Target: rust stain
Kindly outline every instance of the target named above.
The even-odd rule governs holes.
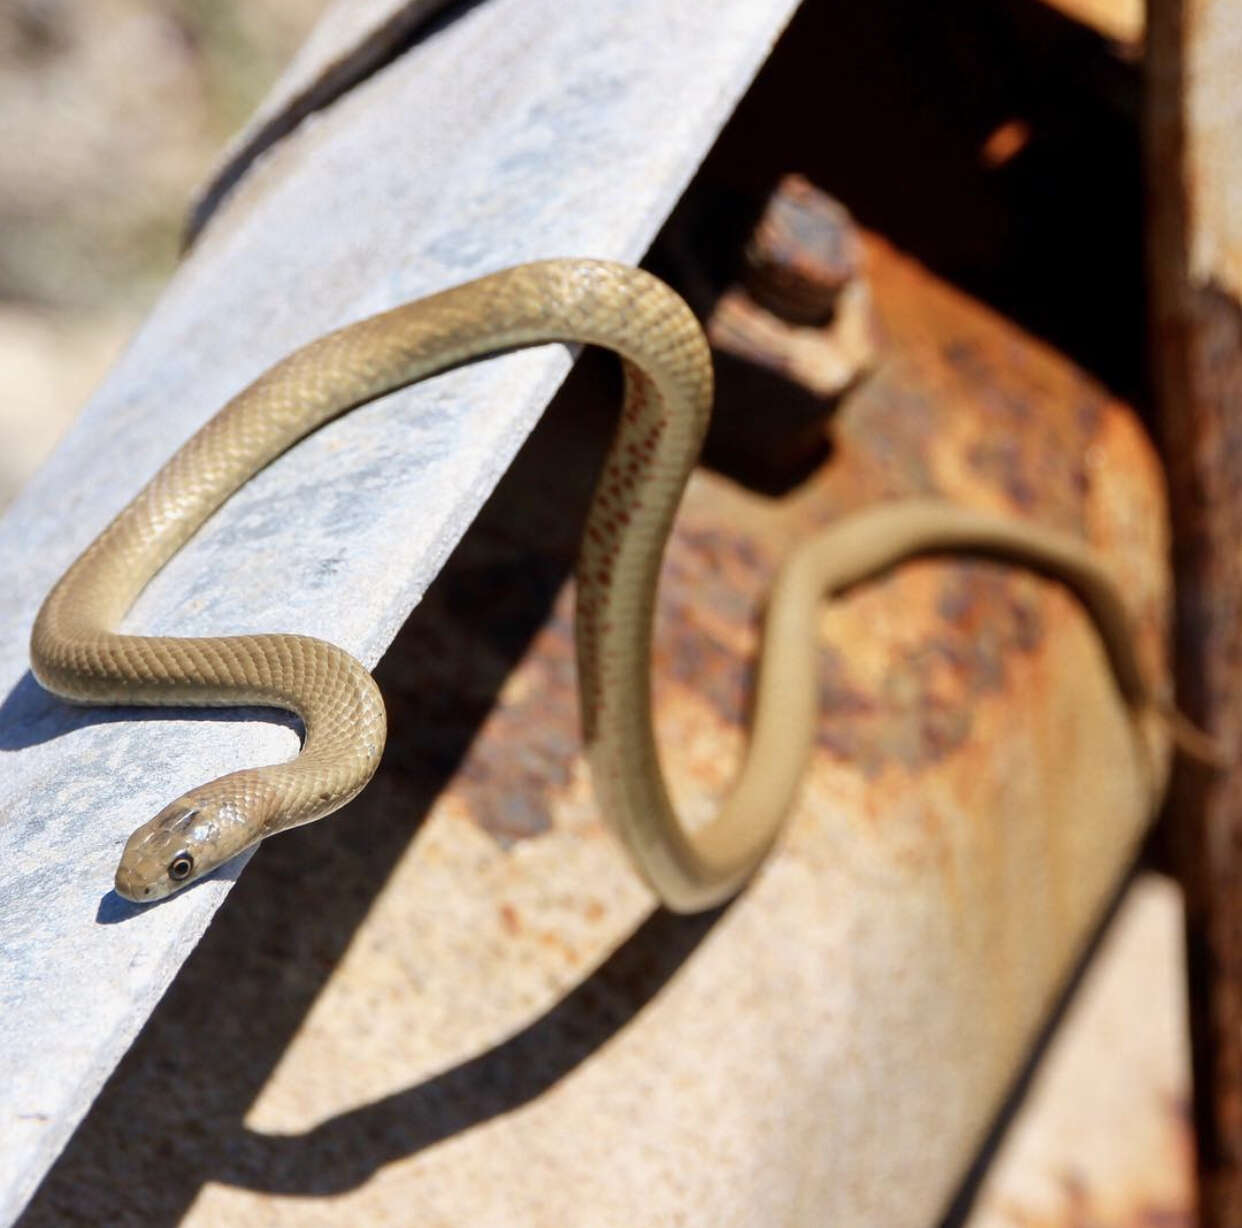
[[[506,934],[512,937],[519,935],[522,931],[521,919],[515,907],[506,901],[499,906],[499,916],[502,927]]]
[[[1031,582],[998,564],[964,559],[940,566],[929,596],[917,606],[916,622],[927,629],[915,641],[892,650],[881,686],[870,686],[851,669],[847,647],[826,642],[818,660],[822,718],[818,743],[835,757],[855,763],[868,777],[895,763],[912,773],[944,760],[968,740],[972,725],[971,710],[980,696],[1004,692],[1007,682],[1005,663],[1011,653],[1033,654],[1043,643],[1043,621]],[[696,518],[678,531],[663,578],[660,601],[662,628],[655,665],[657,698],[662,705],[680,702],[673,681],[693,690],[696,702],[708,704],[722,723],[744,725],[755,672],[755,638],[763,600],[779,562],[777,553],[736,529],[730,534],[699,524]],[[880,602],[890,590],[912,597],[911,586],[886,580],[867,586]]]
[[[838,647],[824,650],[820,689],[823,714],[818,743],[839,757],[853,761],[870,778],[894,761],[912,774],[945,760],[969,741],[974,724],[973,711],[981,696],[1004,694],[1010,683],[1006,664],[1014,654],[1034,655],[1043,643],[1043,619],[1033,593],[1021,593],[1003,566],[967,561],[937,568],[940,574],[926,607],[915,610],[916,621],[926,616],[933,626],[914,643],[899,648],[886,659],[886,675],[878,692],[868,690],[851,672],[846,654]]]
[[[1092,507],[1098,492],[1083,459],[1093,447],[1127,448],[1137,489],[1157,470],[1138,432],[1117,434],[1121,409],[1081,373],[986,309],[939,283],[882,243],[868,239],[867,261],[890,357],[842,406],[830,429],[834,446],[829,462],[788,495],[760,496],[710,474],[693,483],[668,550],[658,601],[652,692],[661,721],[690,728],[714,720],[717,739],[746,725],[763,603],[779,563],[790,544],[852,507],[909,494],[934,493],[1082,532],[1109,534],[1110,518]],[[961,557],[914,562],[831,605],[818,666],[822,716],[817,742],[828,761],[851,767],[870,782],[892,770],[910,777],[974,752],[992,732],[980,723],[980,701],[1042,703],[1039,663],[1069,606],[1049,604],[1052,583],[1015,567]],[[560,799],[571,789],[580,754],[572,628],[572,583],[566,582],[493,704],[458,770],[451,789],[480,828],[505,847],[549,831]],[[579,525],[563,514],[517,548],[503,532],[477,536],[477,557],[441,599],[448,624],[487,611],[470,651],[440,644],[441,659],[459,662],[491,644],[499,657],[514,646],[511,626],[538,591],[552,591],[571,566]],[[726,785],[732,766],[708,753],[690,772],[710,795]],[[560,458],[543,481],[591,483],[592,465]],[[1154,599],[1136,610],[1153,645],[1161,642],[1163,605]],[[449,696],[480,688],[459,663],[457,676],[439,682]],[[1148,575],[1133,591],[1161,593],[1161,577]],[[528,488],[523,497],[537,520],[541,504]],[[1128,543],[1104,540],[1122,555]]]
[[[1032,135],[1032,128],[1028,121],[1015,117],[1001,123],[988,135],[980,148],[980,160],[990,169],[998,169],[1013,160],[1029,145]]]
[[[1194,1139],[1189,1104],[1182,1097],[1170,1096],[1154,1107],[1153,1118],[1161,1124],[1158,1136],[1146,1144],[1149,1149],[1120,1167],[1104,1162],[1091,1153],[1064,1163],[1060,1170],[1046,1171],[1060,1195],[1049,1208],[1045,1199],[1038,1211],[1024,1204],[1025,1192],[1040,1185],[1038,1169],[1020,1174],[1014,1166],[1003,1163],[990,1177],[979,1200],[984,1213],[978,1217],[989,1223],[1012,1225],[1016,1228],[1192,1228],[1197,1222],[1194,1181]],[[1005,1188],[1010,1172],[1019,1179],[1012,1190]]]
[[[1103,1211],[1095,1205],[1095,1200],[1080,1176],[1072,1173],[1062,1176],[1063,1204],[1057,1211],[1049,1215],[1035,1214],[1014,1208],[1005,1208],[1003,1221],[1017,1228],[1193,1228],[1198,1221],[1192,1207],[1178,1204],[1140,1202],[1113,1210]]]

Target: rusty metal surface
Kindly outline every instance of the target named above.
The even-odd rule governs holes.
[[[760,217],[744,253],[746,288],[755,301],[792,324],[812,325],[827,322],[842,290],[861,274],[861,246],[853,220],[844,206],[801,175],[787,175],[778,183]]]
[[[266,845],[30,1208],[24,1227],[72,1222],[301,1225],[642,1223],[923,1225],[937,1216],[1142,831],[1144,816],[1128,730],[1097,639],[1076,603],[1052,582],[990,562],[924,559],[826,609],[820,679],[825,711],[812,773],[783,845],[737,905],[701,919],[656,914],[596,815],[578,749],[567,573],[615,392],[609,367],[581,367],[381,667],[394,736],[377,784],[337,818]],[[761,601],[785,547],[815,525],[867,500],[933,490],[1084,532],[1109,552],[1133,601],[1148,651],[1158,657],[1167,595],[1163,509],[1155,457],[1129,413],[1066,363],[873,238],[866,252],[890,357],[839,412],[827,465],[783,496],[760,495],[710,471],[696,475],[670,550],[661,596],[654,677],[659,731],[676,798],[692,821],[707,814],[738,762]]]
[[[1157,0],[1149,9],[1148,143],[1153,346],[1159,393],[1158,410],[1172,498],[1177,586],[1177,686],[1189,714],[1214,733],[1233,759],[1232,769],[1212,775],[1182,771],[1175,778],[1171,809],[1187,903],[1188,959],[1202,1212],[1204,1228],[1238,1228],[1242,1221],[1242,872],[1242,769],[1237,760],[1242,728],[1242,572],[1237,549],[1242,520],[1242,222],[1237,205],[1242,184],[1242,88],[1236,68],[1242,37],[1238,7],[1227,0]]]
[[[715,413],[704,452],[707,462],[763,489],[783,488],[816,469],[825,457],[826,426],[840,397],[864,377],[877,360],[876,324],[870,288],[862,269],[862,244],[855,221],[840,202],[801,175],[783,175],[762,201],[752,193],[729,192],[706,174],[688,190],[664,229],[651,256],[656,268],[681,289],[700,315],[714,352],[718,387],[725,388],[735,410]],[[748,239],[739,234],[753,212]],[[726,254],[741,248],[734,261]]]

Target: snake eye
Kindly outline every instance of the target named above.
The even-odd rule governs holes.
[[[182,881],[189,877],[194,867],[193,857],[187,852],[182,852],[173,858],[168,867],[168,874],[174,881]]]

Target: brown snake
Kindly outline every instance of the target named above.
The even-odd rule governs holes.
[[[710,907],[736,892],[766,853],[793,801],[813,742],[816,714],[814,651],[817,606],[823,597],[922,551],[967,549],[1018,560],[1064,580],[1084,602],[1100,631],[1122,694],[1133,709],[1161,708],[1143,677],[1123,600],[1099,555],[1079,539],[1027,523],[926,500],[881,505],[844,518],[798,548],[783,568],[769,601],[751,739],[739,780],[714,819],[691,834],[677,821],[661,773],[651,724],[649,666],[655,595],[664,546],[707,425],[713,389],[709,347],[690,309],[663,283],[638,269],[592,260],[554,260],[515,267],[360,321],[318,339],[279,362],[236,397],[181,448],[66,572],[39,611],[30,643],[34,673],[45,688],[81,703],[195,706],[268,705],[295,711],[306,727],[302,749],[290,762],[235,772],[189,791],[131,835],[116,873],[117,892],[136,902],[159,900],[271,834],[328,815],[360,792],[378,765],[385,738],[384,702],[365,667],[339,648],[304,636],[279,634],[200,638],[146,637],[115,630],[140,591],[218,507],[265,465],[323,423],[386,392],[487,354],[554,341],[593,343],[620,354],[626,375],[623,409],[587,519],[577,571],[576,631],[583,735],[600,807],[648,882],[668,907],[685,912]],[[1215,752],[1205,739],[1166,712],[1176,737],[1201,757]]]

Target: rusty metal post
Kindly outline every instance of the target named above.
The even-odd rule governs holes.
[[[1234,0],[1151,0],[1148,38],[1149,83],[1148,138],[1154,335],[1161,431],[1167,460],[1176,543],[1178,639],[1177,679],[1182,704],[1229,748],[1237,747],[1242,726],[1242,345],[1242,216],[1236,204],[1242,191],[1242,23]],[[1174,782],[1172,811],[1185,891],[1202,1221],[1206,1228],[1242,1228],[1242,839],[1242,765],[1214,776],[1183,768]]]

